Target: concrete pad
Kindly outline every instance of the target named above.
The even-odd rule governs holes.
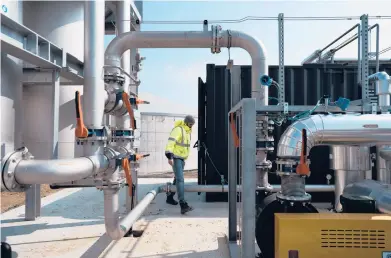
[[[1,240],[10,243],[16,257],[85,257],[180,257],[229,257],[228,245],[225,237],[228,221],[228,203],[204,203],[204,194],[190,193],[184,193],[190,205],[196,209],[187,215],[181,215],[179,206],[170,206],[165,203],[165,194],[160,194],[153,202],[133,228],[137,230],[144,229],[143,235],[139,238],[132,237],[124,238],[118,241],[112,241],[105,233],[103,210],[103,193],[93,188],[86,188],[82,189],[66,189],[42,199],[42,216],[35,221],[24,221],[24,205],[1,215]],[[140,199],[156,185],[170,181],[171,179],[159,179],[143,178],[139,180]],[[122,212],[125,212],[125,191],[121,195]],[[186,179],[186,182],[196,183],[195,179]]]

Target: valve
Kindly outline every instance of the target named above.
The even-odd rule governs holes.
[[[128,160],[132,162],[135,162],[143,158],[150,156],[150,154],[133,154],[129,156]]]
[[[145,104],[150,104],[150,102],[142,100],[138,98],[134,97],[129,97],[128,93],[124,92],[122,92],[122,99],[124,103],[125,104],[130,117],[130,126],[134,131],[136,128],[136,122],[134,116],[134,112],[132,106],[132,105]]]
[[[78,138],[87,138],[89,134],[88,130],[84,123],[83,115],[82,110],[80,99],[80,95],[79,91],[76,91],[75,93],[75,97],[76,115],[77,125],[75,131],[75,136]]]

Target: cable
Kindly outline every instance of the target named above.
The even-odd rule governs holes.
[[[284,20],[297,21],[314,21],[331,20],[335,21],[342,20],[360,20],[360,16],[340,16],[330,17],[332,16],[326,17],[307,17],[284,17]],[[250,16],[246,16],[246,17],[239,19],[214,20],[207,20],[209,24],[214,24],[235,23],[242,23],[247,21],[251,21],[278,20],[278,17],[272,17]],[[179,24],[177,25],[184,24],[204,24],[204,21],[198,20],[178,21],[170,20],[162,21],[144,20],[140,21],[135,19],[129,20],[122,20],[125,21],[138,22],[142,24]],[[368,19],[391,19],[391,16],[369,16]]]
[[[215,165],[209,154],[208,150],[204,142],[202,142],[202,144],[205,149],[205,151],[211,163],[215,170],[219,175],[222,178],[224,178],[224,177],[219,171]],[[224,180],[224,182],[228,184],[228,182],[225,178]]]

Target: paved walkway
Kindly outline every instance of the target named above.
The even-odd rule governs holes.
[[[228,250],[225,235],[227,229],[228,203],[204,203],[204,194],[190,193],[185,194],[190,203],[196,209],[187,215],[180,215],[178,206],[174,207],[165,204],[165,194],[158,195],[142,218],[134,225],[134,229],[145,229],[144,234],[139,238],[129,237],[113,242],[105,233],[103,210],[103,193],[93,188],[85,188],[83,189],[65,189],[42,199],[42,208],[41,217],[35,221],[24,221],[24,206],[9,211],[1,215],[1,239],[10,243],[14,252],[14,257],[54,257],[69,258],[81,257],[85,258],[108,257],[120,258],[125,257],[179,257],[183,258],[208,257],[228,257]],[[154,186],[172,180],[168,178],[153,179],[149,178],[139,178],[140,198]],[[125,192],[122,192],[120,203],[125,204]],[[196,183],[196,179],[186,179],[186,182]]]

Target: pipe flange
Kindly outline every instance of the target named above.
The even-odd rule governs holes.
[[[31,185],[22,185],[17,182],[15,176],[15,170],[20,161],[25,160],[29,160],[35,158],[31,154],[26,147],[21,147],[15,151],[10,153],[3,158],[2,163],[2,173],[1,188],[7,191],[16,192],[23,192],[27,190]]]
[[[211,50],[212,54],[217,54],[221,52],[220,41],[222,37],[222,32],[221,34],[222,27],[219,25],[213,25],[211,26],[212,36],[212,46]]]
[[[257,169],[261,169],[263,171],[267,171],[272,168],[272,162],[269,160],[265,160],[267,161],[263,161],[260,163],[258,164],[257,162],[256,167]]]
[[[125,129],[113,129],[112,131],[112,135],[111,140],[112,142],[123,141],[130,141],[134,140],[134,132],[133,130]]]
[[[104,150],[104,155],[108,158],[109,162],[109,165],[107,170],[105,171],[114,172],[117,168],[118,167],[117,160],[117,156],[118,158],[121,154],[114,149],[110,147],[106,147]]]
[[[122,86],[125,82],[125,77],[122,75],[118,73],[108,73],[104,75],[104,82],[106,83],[110,83],[114,82],[120,84]]]
[[[304,195],[300,196],[290,196],[282,194],[282,192],[278,192],[276,196],[277,198],[277,200],[284,202],[284,201],[295,202],[310,202],[312,197],[311,196],[310,194],[306,193]]]
[[[166,188],[165,192],[166,190],[166,193],[170,193],[171,191],[171,187],[172,183],[171,182],[167,182],[166,185],[165,189]]]

